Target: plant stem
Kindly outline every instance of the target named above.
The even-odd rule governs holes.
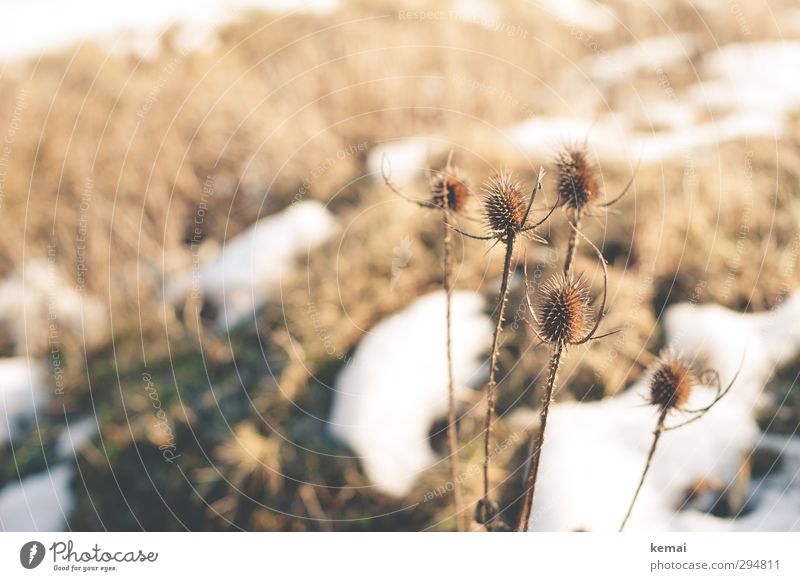
[[[495,395],[496,381],[495,376],[501,330],[504,317],[505,304],[507,299],[508,282],[515,238],[510,234],[505,243],[506,249],[504,265],[498,301],[498,309],[496,324],[494,331],[491,351],[489,377],[487,388],[487,404],[484,435],[483,498],[484,506],[489,504],[489,476],[491,433],[495,406]]]
[[[466,530],[466,515],[461,513],[461,491],[459,477],[458,438],[452,352],[452,237],[448,214],[444,211],[443,216],[443,285],[446,295],[446,351],[448,375],[448,421],[447,434],[448,438],[450,479],[453,487],[453,508],[456,521],[456,527],[459,532]]]
[[[536,441],[531,453],[525,487],[523,494],[523,505],[517,525],[517,531],[527,532],[531,514],[536,483],[548,417],[550,404],[553,396],[557,375],[565,345],[559,344],[554,345],[552,356],[550,360],[548,380],[540,411],[540,425]]]
[[[651,465],[652,461],[659,439],[664,428],[664,423],[668,412],[668,408],[664,408],[661,413],[654,433],[653,440],[639,483],[629,506],[628,510],[620,527],[619,532],[623,531],[631,515],[635,503],[642,488]]]
[[[568,276],[572,268],[572,265],[579,241],[578,231],[580,230],[581,220],[581,210],[575,209],[572,224],[574,227],[571,231],[567,249],[563,272],[565,276]]]

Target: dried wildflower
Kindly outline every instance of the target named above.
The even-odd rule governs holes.
[[[564,148],[555,160],[557,183],[558,205],[564,207],[573,230],[570,234],[563,270],[565,275],[570,273],[579,240],[576,232],[580,230],[582,217],[588,214],[591,209],[600,208],[605,209],[619,201],[627,192],[633,183],[634,175],[621,193],[615,198],[609,202],[601,204],[600,200],[603,196],[601,175],[597,161],[584,146],[569,146]]]
[[[451,166],[449,162],[443,170],[432,172],[430,180],[430,190],[432,202],[436,207],[449,210],[455,213],[463,213],[465,210],[470,199],[470,189],[467,181],[462,175],[460,171],[457,167]]]
[[[552,344],[552,350],[545,392],[540,411],[540,427],[530,455],[522,505],[516,529],[523,532],[528,529],[549,411],[549,406],[555,390],[557,376],[563,355],[569,345],[580,345],[607,335],[596,336],[596,332],[604,317],[608,283],[608,276],[606,263],[599,249],[587,240],[596,253],[603,269],[603,297],[596,317],[591,302],[591,297],[588,287],[581,278],[574,279],[571,273],[567,275],[562,273],[555,275],[541,287],[537,308],[532,307],[526,269],[525,273],[526,287],[526,304],[535,324],[530,326],[541,342]]]
[[[687,403],[693,386],[699,382],[691,364],[670,352],[665,355],[660,358],[650,376],[650,384],[649,403],[663,410],[682,410]]]
[[[524,198],[521,184],[513,179],[512,174],[503,172],[492,178],[484,188],[487,194],[484,203],[484,216],[487,229],[494,238],[501,238],[511,236],[522,232],[525,226],[528,204]]]
[[[447,435],[449,456],[448,461],[451,482],[453,487],[453,494],[452,498],[457,530],[462,531],[467,529],[466,517],[461,510],[461,489],[459,475],[458,439],[452,352],[452,296],[453,288],[452,263],[453,251],[451,214],[464,213],[471,196],[469,186],[467,181],[458,168],[452,165],[452,151],[443,169],[431,172],[430,183],[430,200],[416,200],[409,198],[391,182],[391,169],[385,157],[382,169],[383,177],[386,184],[395,194],[422,207],[441,211],[443,232],[442,240],[443,250],[443,286],[446,296],[446,342],[448,385],[448,418]]]
[[[663,432],[680,428],[703,417],[730,389],[738,377],[741,366],[727,387],[723,389],[717,371],[707,370],[698,376],[691,363],[669,350],[662,353],[650,372],[648,403],[658,408],[659,414],[651,445],[641,477],[619,530],[623,530],[631,515],[633,508],[647,476],[660,437]],[[716,395],[708,405],[698,409],[690,409],[686,407],[693,389],[699,385],[716,388]],[[689,418],[673,426],[666,426],[667,417],[672,413],[688,414]]]
[[[485,514],[485,508],[491,505],[489,475],[489,468],[492,454],[491,449],[491,436],[495,406],[496,372],[499,345],[508,291],[508,282],[516,239],[521,236],[542,240],[535,235],[534,229],[547,220],[557,206],[553,207],[542,220],[531,225],[527,221],[537,193],[541,188],[544,171],[540,170],[529,200],[525,200],[520,183],[515,180],[510,173],[502,172],[490,180],[484,187],[486,194],[483,203],[484,222],[489,235],[479,236],[458,230],[458,232],[468,237],[481,240],[494,240],[505,245],[505,255],[497,308],[497,319],[493,335],[490,359],[489,378],[487,385],[487,402],[484,437],[483,494],[478,506],[477,515],[484,515],[477,521],[489,530],[500,530],[504,525],[492,515]]]
[[[565,345],[578,343],[586,333],[591,323],[593,311],[590,301],[590,294],[588,288],[581,278],[575,279],[558,274],[547,281],[540,290],[538,305],[539,333],[543,339],[550,343]]]
[[[585,148],[573,147],[566,147],[559,155],[555,163],[557,170],[557,191],[560,204],[574,211],[582,211],[598,201],[601,196],[601,182],[598,164]]]
[[[522,185],[508,172],[500,172],[489,180],[483,187],[485,194],[483,201],[483,217],[487,235],[474,234],[457,229],[459,233],[473,239],[482,240],[496,240],[504,243],[508,248],[512,248],[517,237],[522,236],[544,241],[535,234],[535,229],[546,221],[557,207],[554,205],[542,219],[533,224],[528,221],[537,192],[541,190],[544,171],[540,170],[528,201],[524,197]]]

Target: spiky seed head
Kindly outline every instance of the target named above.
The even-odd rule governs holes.
[[[591,305],[591,296],[588,288],[581,278],[574,279],[571,275],[568,277],[561,273],[550,278],[541,288],[536,312],[539,324],[539,331],[542,338],[552,343],[564,345],[577,343],[584,338],[593,320],[593,309]]]
[[[649,386],[650,390],[649,399],[650,403],[658,407],[663,411],[683,408],[688,401],[692,389],[698,380],[692,365],[672,352],[666,352],[660,356],[651,373]]]
[[[601,184],[599,168],[595,160],[585,149],[577,147],[567,147],[559,155],[556,162],[558,181],[557,188],[560,203],[568,208],[575,210],[582,210],[598,200],[601,194]]]
[[[521,185],[515,181],[511,173],[501,172],[489,180],[484,189],[487,194],[484,203],[484,213],[487,227],[491,234],[497,236],[506,236],[510,231],[517,232],[523,228],[527,206]]]
[[[432,201],[436,206],[459,213],[464,211],[470,198],[470,192],[467,180],[462,175],[458,168],[449,165],[442,170],[433,172],[430,181],[430,189]]]

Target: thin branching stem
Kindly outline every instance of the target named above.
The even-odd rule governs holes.
[[[487,404],[485,421],[484,442],[483,489],[483,503],[486,507],[490,504],[489,493],[490,486],[489,477],[489,469],[491,457],[491,435],[495,405],[496,372],[499,344],[508,292],[508,283],[515,240],[512,233],[505,241],[506,250],[500,290],[498,298],[497,318],[493,336],[490,360],[489,378],[487,386]]]
[[[639,483],[633,496],[627,512],[619,529],[620,533],[623,531],[632,513],[633,508],[642,488],[651,465],[658,442],[663,431],[666,418],[669,408],[665,408],[661,411],[654,434],[653,440]]]
[[[581,209],[575,209],[570,223],[572,227],[568,244],[563,270],[564,275],[568,276],[571,271],[579,240],[579,235],[582,217],[582,213]]]
[[[536,440],[531,452],[523,497],[523,503],[516,531],[527,532],[529,525],[532,509],[536,483],[544,441],[549,409],[553,397],[557,376],[565,346],[561,344],[554,344],[553,351],[550,361],[547,384],[540,411],[540,425]]]
[[[453,492],[452,500],[457,531],[465,531],[467,525],[464,514],[462,514],[461,490],[459,478],[458,438],[454,379],[453,372],[452,349],[452,257],[453,250],[452,235],[448,213],[443,213],[443,285],[446,296],[446,352],[448,375],[448,419],[447,434],[449,453],[449,469]]]

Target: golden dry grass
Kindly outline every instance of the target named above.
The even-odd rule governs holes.
[[[440,498],[406,510],[445,478],[444,462],[425,476],[415,496],[400,503],[370,492],[355,460],[332,458],[349,452],[327,439],[323,426],[336,373],[367,328],[440,284],[439,222],[387,192],[377,175],[365,175],[365,149],[406,135],[440,138],[476,186],[497,168],[509,168],[530,185],[540,164],[552,161],[524,156],[509,146],[502,129],[532,115],[572,115],[584,89],[604,91],[590,84],[562,93],[560,80],[597,46],[607,51],[625,43],[678,30],[698,33],[700,52],[728,42],[782,37],[770,15],[744,4],[746,28],[737,14],[711,15],[679,3],[658,14],[624,1],[626,33],[584,35],[521,3],[508,5],[507,20],[521,27],[513,36],[455,19],[410,20],[398,17],[401,7],[354,2],[330,17],[253,15],[245,23],[224,27],[219,45],[206,52],[182,54],[169,35],[155,61],[108,54],[94,45],[3,69],[1,127],[7,127],[17,109],[21,119],[5,181],[0,221],[0,272],[9,273],[55,244],[59,268],[75,281],[80,224],[88,225],[86,289],[102,296],[113,314],[114,346],[69,361],[69,391],[52,406],[43,425],[51,442],[63,422],[63,408],[78,416],[95,404],[104,426],[102,436],[79,458],[85,481],[73,527],[316,530],[320,514],[335,520],[334,529],[452,528],[447,501]],[[604,326],[621,332],[566,360],[559,398],[596,399],[629,386],[661,343],[657,320],[665,305],[684,300],[715,302],[745,311],[770,308],[798,284],[800,201],[800,119],[794,117],[786,139],[729,143],[693,158],[641,167],[632,192],[612,212],[587,222],[585,230],[610,259],[609,315]],[[316,252],[283,287],[281,302],[266,307],[257,326],[221,339],[180,325],[161,307],[161,278],[190,264],[189,230],[210,176],[214,185],[203,234],[207,244],[219,244],[300,196],[329,203],[345,233]],[[523,290],[517,285],[510,296],[508,325],[500,356],[499,414],[538,400],[547,353],[533,349],[529,332],[515,318]],[[456,286],[495,295],[503,250],[466,240],[459,242]],[[145,360],[159,386],[184,457],[180,472],[160,460],[159,437],[139,374]],[[552,248],[529,244],[524,255],[533,276],[546,276],[569,235],[564,216],[558,211],[544,232]],[[494,464],[494,482],[506,479],[505,499],[512,499],[522,474],[506,472],[524,452],[525,440],[517,438]],[[462,421],[465,469],[481,463],[479,405]],[[633,87],[602,94],[609,107],[621,108],[660,78],[644,70]],[[624,188],[633,164],[602,162],[605,187],[610,194]],[[393,252],[410,243],[411,261],[390,291]],[[684,62],[665,71],[676,90],[699,80]],[[582,248],[575,267],[601,285],[594,258]],[[28,442],[23,473],[38,468],[47,452]],[[466,483],[470,499],[478,495],[478,472]],[[500,425],[497,442],[514,436]],[[422,179],[406,193],[423,194]],[[17,477],[6,465],[3,481]]]

